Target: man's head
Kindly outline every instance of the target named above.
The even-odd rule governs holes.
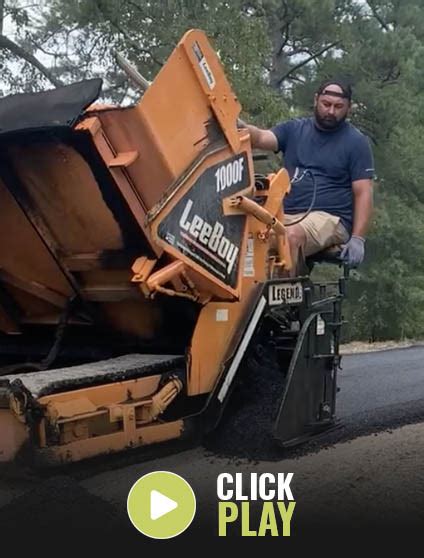
[[[316,122],[319,128],[329,131],[335,129],[342,124],[348,115],[351,105],[352,90],[349,85],[338,79],[324,81],[319,87],[315,95],[314,104],[314,111]]]

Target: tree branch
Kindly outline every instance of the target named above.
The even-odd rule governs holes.
[[[291,23],[290,21],[281,31],[283,35],[283,37],[276,51],[277,55],[281,55],[283,52],[284,47],[286,46],[289,40],[290,25]]]
[[[401,73],[400,69],[396,67],[396,64],[393,64],[391,68],[387,71],[386,75],[381,79],[381,83],[376,86],[380,89],[384,89],[383,88],[388,85],[393,85],[397,83]]]
[[[57,57],[58,55],[58,53],[57,52],[53,52],[46,50],[43,46],[39,44],[31,37],[29,37],[29,40],[36,49],[39,50],[45,54],[52,57]]]
[[[291,49],[290,51],[285,51],[286,56],[290,57],[295,56],[299,54],[307,54],[310,56],[314,56],[314,53],[309,49],[304,46],[299,46],[301,47]]]
[[[286,79],[301,68],[313,60],[315,60],[327,51],[341,43],[339,39],[338,41],[332,43],[324,47],[316,53],[310,56],[301,62],[300,62],[294,66],[285,74],[278,80],[279,86]]]
[[[164,64],[164,62],[156,58],[149,49],[142,47],[128,35],[124,29],[122,29],[120,25],[116,22],[109,20],[110,23],[125,39],[134,50],[144,54],[147,54],[158,66],[162,67]]]
[[[164,66],[164,62],[158,59],[153,55],[151,51],[147,49],[142,47],[135,41],[130,37],[126,30],[121,27],[117,20],[113,20],[109,18],[105,17],[100,7],[96,1],[98,11],[102,16],[105,22],[107,22],[121,34],[129,45],[136,51],[149,55],[152,60],[160,67]],[[128,3],[141,12],[142,10],[141,8],[129,0]],[[147,17],[151,17],[150,15]]]
[[[390,31],[390,29],[388,25],[381,17],[378,13],[376,7],[371,4],[370,4],[369,0],[366,0],[366,3],[369,8],[370,9],[373,16],[385,31]]]
[[[0,48],[8,50],[14,54],[18,57],[26,61],[39,70],[51,83],[57,87],[64,85],[59,79],[55,77],[51,71],[40,62],[37,58],[27,51],[5,36],[0,34]]]
[[[5,8],[4,4],[4,0],[0,0],[0,34],[3,34],[4,20],[4,8]]]

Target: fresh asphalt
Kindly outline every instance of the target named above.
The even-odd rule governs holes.
[[[292,451],[296,455],[304,455],[338,443],[354,439],[364,435],[393,430],[404,425],[424,422],[424,346],[416,346],[408,348],[394,349],[343,356],[337,383],[340,390],[337,397],[336,415],[338,420],[338,429]]]
[[[402,405],[406,412],[409,406],[424,400],[424,347],[412,347],[398,350],[393,349],[356,355],[347,355],[342,358],[342,368],[338,377],[338,383],[340,390],[337,400],[337,413],[340,418],[346,418],[363,413],[376,416],[386,407]]]
[[[418,346],[405,349],[394,349],[358,355],[343,356],[342,369],[337,380],[340,390],[337,400],[337,414],[343,428],[323,440],[324,444],[355,438],[366,434],[394,429],[403,425],[424,422],[424,347]]]

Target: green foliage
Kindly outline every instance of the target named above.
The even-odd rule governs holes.
[[[349,337],[355,339],[374,340],[395,339],[410,337],[423,337],[424,330],[424,204],[416,201],[413,206],[409,206],[396,195],[384,193],[378,197],[374,229],[368,241],[367,260],[359,272],[353,274],[349,286],[349,295],[346,307],[346,314],[350,322]]]
[[[147,79],[153,79],[168,56],[186,31],[191,28],[199,28],[205,31],[217,51],[245,111],[252,119],[265,126],[287,115],[287,109],[283,100],[268,86],[264,77],[264,66],[271,44],[262,18],[252,17],[244,10],[242,1],[224,2],[220,0],[211,0],[207,2],[196,2],[188,0],[169,0],[161,2],[151,2],[127,0],[118,3],[114,0],[98,0],[90,2],[54,0],[51,19],[58,28],[65,20],[67,28],[77,26],[79,30],[78,55],[86,67],[90,65],[90,60],[99,60],[100,56],[110,57],[112,49],[119,50]],[[99,44],[101,48],[107,43],[108,55],[95,44],[88,60],[85,55],[86,45],[92,43],[95,36],[107,39]],[[112,83],[118,69],[111,64],[107,77]]]

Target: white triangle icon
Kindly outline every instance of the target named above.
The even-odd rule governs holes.
[[[150,516],[151,520],[156,520],[172,511],[178,507],[178,503],[175,501],[156,490],[152,490],[150,496]]]

